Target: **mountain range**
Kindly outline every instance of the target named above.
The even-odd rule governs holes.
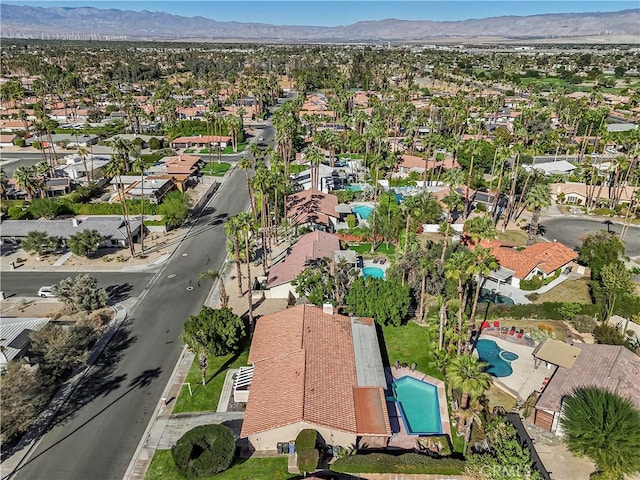
[[[460,21],[412,21],[393,19],[358,22],[350,25],[331,27],[309,26],[282,26],[259,23],[222,22],[202,17],[186,17],[160,12],[119,10],[88,7],[41,7],[22,6],[0,3],[0,31],[3,38],[111,39],[187,41],[317,42],[369,42],[382,41],[429,42],[437,40],[475,39],[518,40],[554,39],[558,41],[583,39],[597,42],[615,38],[634,43],[640,43],[640,9],[609,12],[548,14],[528,16],[506,16]]]

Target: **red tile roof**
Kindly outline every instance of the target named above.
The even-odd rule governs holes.
[[[594,386],[604,388],[630,400],[640,409],[640,357],[622,346],[594,344],[577,344],[573,344],[582,350],[571,368],[558,367],[536,404],[536,408],[552,411],[560,411],[563,398],[572,393],[575,388]]]
[[[498,241],[487,241],[483,240],[479,244],[486,248],[491,248],[493,254],[496,258],[500,266],[510,269],[515,271],[514,275],[516,278],[523,279],[536,267],[548,275],[552,273],[557,269],[576,259],[578,254],[561,243],[557,242],[543,242],[532,245],[520,251],[505,245]]]
[[[172,174],[187,174],[194,173],[197,169],[197,163],[201,160],[200,156],[182,154],[177,156],[171,157],[165,162],[167,169],[167,173]]]
[[[293,225],[302,225],[310,222],[329,226],[329,217],[339,218],[335,209],[338,204],[338,200],[336,196],[332,194],[327,194],[315,189],[311,189],[287,196],[287,216],[292,219]]]
[[[297,422],[305,422],[358,435],[377,435],[390,436],[391,432],[383,389],[379,387],[358,387],[351,319],[337,314],[324,314],[322,308],[308,305],[302,305],[262,317],[257,321],[248,361],[255,364],[253,378],[241,433],[243,437]]]
[[[340,250],[340,239],[335,235],[320,231],[314,231],[304,235],[290,248],[286,258],[282,261],[272,266],[269,272],[267,283],[268,288],[275,286],[284,284],[294,279],[311,261],[320,259],[326,257],[332,258],[333,251]]]

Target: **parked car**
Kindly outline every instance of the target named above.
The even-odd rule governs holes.
[[[55,297],[54,290],[54,286],[43,286],[42,287],[41,286],[36,294],[40,297]]]

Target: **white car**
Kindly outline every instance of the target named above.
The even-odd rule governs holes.
[[[55,297],[55,295],[53,291],[54,290],[54,286],[43,286],[41,287],[40,287],[37,293],[38,296],[43,298],[48,297]]]

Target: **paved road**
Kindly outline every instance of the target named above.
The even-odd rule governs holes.
[[[122,478],[176,363],[182,346],[179,337],[185,318],[201,309],[209,289],[196,287],[196,275],[207,268],[219,268],[226,255],[224,225],[226,218],[246,209],[248,205],[243,172],[235,170],[221,188],[209,210],[196,224],[163,270],[158,273],[158,278],[127,320],[124,331],[110,344],[87,381],[79,385],[68,407],[69,417],[57,425],[45,436],[15,477],[30,480],[105,480]]]
[[[74,277],[82,273],[86,273],[96,278],[99,287],[106,288],[108,292],[119,294],[120,298],[124,296],[136,297],[140,295],[145,287],[152,278],[154,274],[150,272],[48,272],[20,271],[19,269],[13,272],[2,272],[1,287],[7,297],[13,295],[18,296],[35,297],[37,291],[40,286],[56,284],[63,279],[70,276]]]
[[[546,228],[546,232],[543,237],[550,241],[557,240],[572,248],[581,246],[584,237],[599,230],[607,230],[607,226],[613,232],[620,233],[623,225],[617,224],[606,225],[602,220],[591,219],[580,217],[565,217],[544,218],[541,222],[542,227]],[[629,228],[624,241],[626,248],[626,254],[631,257],[640,256],[640,227],[634,226]]]

